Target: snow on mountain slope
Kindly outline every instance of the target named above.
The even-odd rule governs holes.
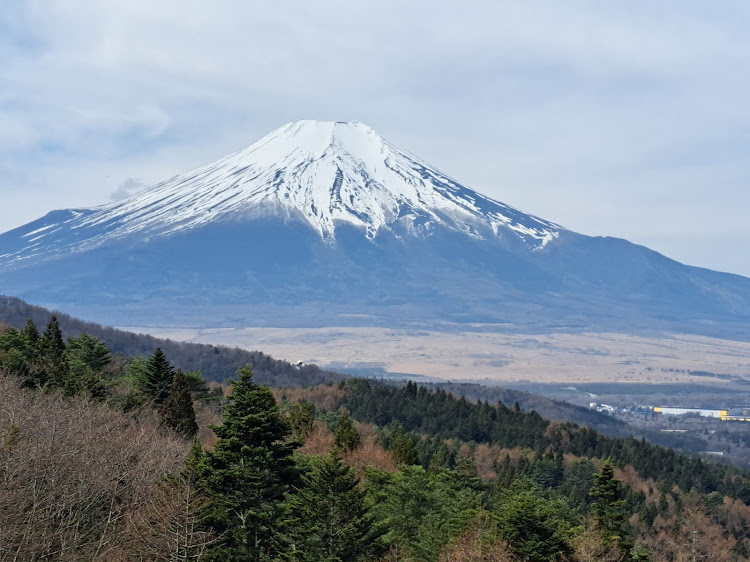
[[[373,240],[381,229],[389,229],[398,234],[426,236],[438,225],[479,238],[513,235],[532,250],[542,248],[559,234],[561,227],[495,201],[461,185],[411,154],[392,145],[363,123],[300,121],[285,125],[248,147],[206,166],[181,174],[118,202],[94,208],[54,212],[36,221],[3,236],[5,245],[0,238],[0,263],[7,264],[28,258],[68,251],[85,251],[111,240],[130,236],[140,240],[193,228],[210,222],[245,220],[268,215],[304,221],[325,240],[334,240],[338,221],[353,224]]]

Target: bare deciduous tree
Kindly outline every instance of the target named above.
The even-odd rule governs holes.
[[[170,477],[156,486],[153,496],[143,505],[126,516],[126,532],[129,539],[127,551],[140,560],[175,562],[197,561],[202,559],[207,547],[215,543],[218,538],[202,529],[200,512],[208,503],[208,499],[196,493],[194,480],[190,472],[184,471],[178,475]]]
[[[19,388],[16,381],[0,375],[0,538],[0,560],[111,560],[110,553],[121,548],[124,541],[125,515],[143,508],[151,501],[155,483],[180,470],[189,448],[189,443],[162,428],[155,412],[142,412],[136,417],[111,410],[107,406],[80,398],[64,399],[60,396],[27,391]]]

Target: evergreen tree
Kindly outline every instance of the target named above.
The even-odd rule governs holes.
[[[35,324],[31,318],[28,318],[25,327],[21,330],[20,334],[30,345],[34,346],[38,346],[40,341],[40,335],[38,330]]]
[[[353,469],[343,464],[335,448],[328,455],[310,458],[311,470],[302,476],[302,482],[289,502],[291,520],[286,523],[287,530],[284,537],[284,551],[281,558],[298,562],[353,562],[359,560],[369,560],[379,545],[369,510],[365,503],[365,492],[360,488],[358,479]]]
[[[148,361],[145,377],[142,381],[142,389],[149,398],[157,405],[163,404],[169,394],[174,377],[175,372],[171,364],[166,358],[161,348],[158,347]]]
[[[73,361],[77,361],[84,364],[88,367],[97,372],[102,372],[105,368],[111,364],[112,360],[111,352],[107,346],[97,338],[88,334],[83,334],[77,337],[68,339],[67,350],[68,358],[69,362]]]
[[[614,468],[610,460],[605,460],[602,464],[599,471],[595,476],[595,482],[589,493],[594,500],[592,507],[596,525],[602,536],[603,540],[607,546],[616,545],[624,552],[630,552],[631,545],[626,536],[625,502],[624,498],[625,493],[621,484],[614,476]]]
[[[658,503],[658,513],[662,516],[666,518],[669,513],[669,504],[666,495],[663,491],[660,495]]]
[[[213,428],[219,440],[213,452],[204,452],[197,466],[201,488],[211,499],[206,519],[214,531],[222,537],[220,544],[211,549],[209,559],[225,561],[250,561],[269,560],[273,558],[272,542],[286,492],[299,480],[292,454],[298,443],[287,441],[290,430],[282,420],[272,393],[269,388],[253,383],[251,369],[247,366],[239,370],[239,379],[233,382],[233,391],[225,408],[223,425]]]
[[[119,397],[117,401],[121,409],[125,412],[141,407],[148,398],[145,389],[145,382],[148,376],[148,360],[140,356],[136,356],[129,359],[125,364],[123,368],[123,376],[121,379],[126,385],[127,392]]]
[[[360,436],[348,415],[344,414],[338,421],[335,431],[335,437],[334,446],[344,451],[350,451],[356,448],[360,445]]]
[[[200,370],[194,371],[187,371],[183,373],[187,381],[191,394],[197,398],[206,396],[210,394],[210,390],[205,379],[204,379]]]
[[[314,427],[315,412],[315,408],[309,401],[302,400],[291,405],[286,413],[285,418],[292,430],[295,439],[302,440],[308,436]]]
[[[562,482],[564,474],[564,468],[562,464],[562,454],[554,459],[546,458],[535,462],[532,468],[532,477],[534,481],[540,488],[549,489],[558,487]]]
[[[389,449],[392,453],[396,462],[400,464],[411,465],[419,464],[413,440],[405,433],[401,424],[396,423],[395,428],[392,435]]]
[[[570,503],[580,509],[585,509],[592,500],[589,494],[589,492],[594,483],[594,478],[595,468],[592,462],[587,459],[581,459],[574,462],[564,473],[563,483],[560,488],[560,492],[569,499]]]
[[[531,562],[543,562],[564,559],[572,553],[571,543],[576,522],[567,504],[560,498],[550,499],[541,497],[535,487],[522,480],[517,480],[509,490],[503,491],[495,501],[497,505],[495,516],[500,533],[520,559]]]
[[[56,315],[53,314],[39,343],[40,355],[40,369],[38,373],[37,380],[30,381],[34,386],[54,388],[62,388],[65,384],[68,374],[68,367],[65,355],[66,347],[61,333]]]
[[[42,386],[39,374],[39,332],[36,332],[37,340],[31,341],[25,336],[23,331],[19,332],[11,328],[9,328],[0,334],[0,370],[21,379],[23,386],[32,387]]]
[[[65,382],[64,389],[66,395],[72,395],[86,392],[94,399],[103,400],[107,395],[106,387],[102,378],[103,371],[112,361],[111,353],[107,346],[95,337],[88,334],[83,334],[76,338],[69,338],[66,351],[66,358],[68,369],[68,376]]]
[[[473,517],[481,503],[481,494],[466,486],[466,477],[453,471],[444,469],[431,473],[424,470],[421,466],[408,465],[401,467],[401,471],[394,473],[376,469],[365,469],[367,488],[377,528],[383,531],[382,539],[385,544],[398,549],[403,556],[398,560],[434,560],[445,543],[458,534]]]
[[[169,393],[160,410],[162,418],[165,424],[178,432],[190,437],[194,436],[198,430],[192,398],[190,390],[190,385],[188,379],[179,369],[174,377]]]
[[[450,449],[441,439],[440,443],[431,458],[427,469],[432,473],[435,473],[444,468],[452,468],[455,464],[455,452]]]

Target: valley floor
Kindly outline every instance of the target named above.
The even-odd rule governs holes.
[[[511,334],[480,331],[445,332],[418,330],[396,330],[379,327],[278,328],[194,329],[122,327],[127,330],[178,340],[259,349],[277,358],[294,362],[301,361],[346,372],[375,376],[404,375],[493,383],[527,382],[576,384],[600,382],[637,383],[687,383],[726,387],[750,378],[750,343],[680,334],[666,334],[659,337],[643,337],[614,333],[548,334]]]

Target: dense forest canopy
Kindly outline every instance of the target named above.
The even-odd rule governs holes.
[[[0,342],[0,560],[119,560],[462,561],[717,560],[747,560],[750,546],[750,474],[729,466],[710,463],[634,439],[606,437],[585,426],[551,421],[521,407],[473,401],[409,382],[401,388],[359,379],[274,390],[258,383],[250,367],[242,365],[229,386],[208,385],[198,372],[179,369],[160,346],[144,357],[120,358],[91,333],[63,337],[59,319],[53,316],[42,330],[29,319],[21,329],[4,328]]]

